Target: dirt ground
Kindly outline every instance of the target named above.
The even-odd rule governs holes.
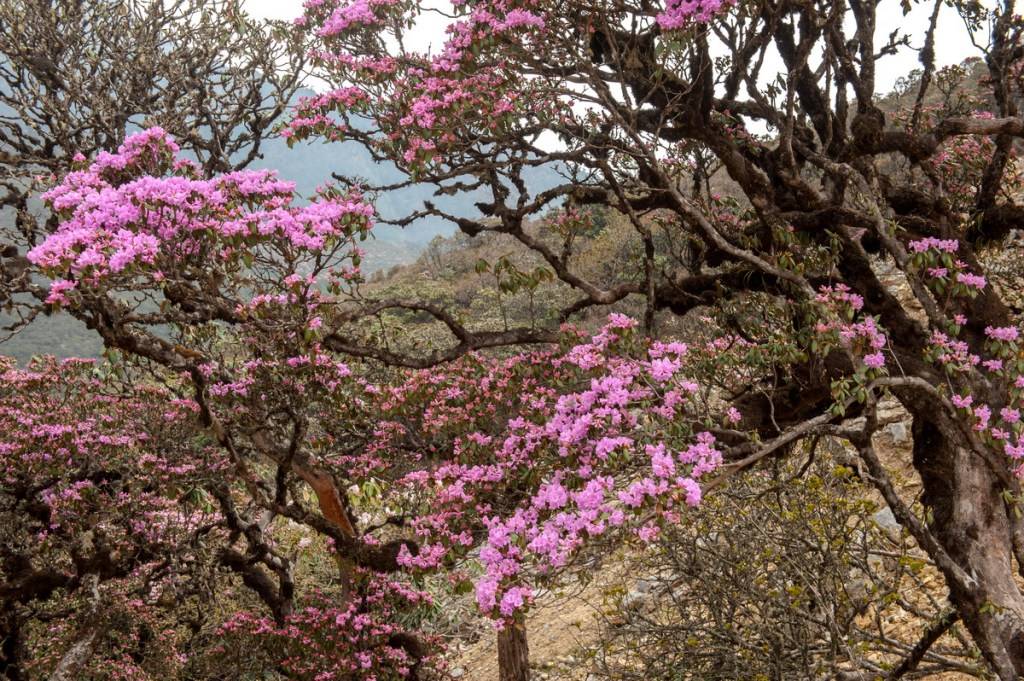
[[[567,597],[549,596],[530,612],[527,620],[531,665],[536,671],[536,678],[564,681],[583,681],[587,675],[587,665],[580,655],[580,646],[593,642],[600,630],[601,623],[600,602],[603,596],[601,586],[591,585],[586,589]],[[453,665],[453,675],[473,681],[498,681],[496,636],[492,634],[483,637],[463,650]]]

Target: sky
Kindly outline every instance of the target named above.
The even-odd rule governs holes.
[[[876,45],[882,43],[892,31],[897,29],[910,34],[912,46],[919,48],[923,42],[924,34],[932,8],[932,2],[916,3],[909,15],[903,16],[900,0],[882,0],[879,6]],[[959,63],[969,56],[978,56],[979,52],[971,43],[970,36],[952,7],[945,6],[941,9],[936,39],[936,62],[939,67]],[[903,49],[896,55],[884,58],[878,65],[876,79],[879,93],[888,93],[899,78],[920,66],[916,50]],[[254,16],[267,18],[291,20],[302,13],[302,0],[245,0],[246,9]],[[445,21],[432,14],[423,19],[406,45],[413,49],[425,51],[439,48],[443,43]],[[996,0],[987,0],[983,4],[992,6]],[[764,74],[771,74],[772,70],[765,65]],[[986,36],[977,36],[982,43]],[[440,4],[446,0],[437,0]]]

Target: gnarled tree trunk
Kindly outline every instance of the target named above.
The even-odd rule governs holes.
[[[930,514],[930,530],[952,560],[960,566],[973,583],[964,584],[947,573],[946,580],[950,588],[950,598],[984,656],[1003,681],[1024,677],[1024,598],[1018,585],[1013,564],[1013,521],[1002,495],[1007,485],[982,457],[957,445],[945,436],[926,415],[918,414],[914,420],[914,464],[921,476],[924,487],[923,502]]]

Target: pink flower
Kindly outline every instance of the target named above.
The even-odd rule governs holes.
[[[632,440],[627,437],[617,437],[613,438],[607,437],[602,437],[597,443],[594,450],[596,455],[603,459],[618,447],[624,447],[632,444]]]
[[[982,362],[982,365],[990,371],[995,372],[1001,371],[1003,368],[1003,364],[1002,360],[994,360],[986,360]]]
[[[978,421],[975,426],[975,430],[982,431],[988,428],[989,421],[991,416],[991,409],[986,405],[982,404],[974,409],[974,414]]]
[[[537,28],[543,28],[545,24],[543,18],[531,12],[521,9],[514,9],[507,13],[504,20],[498,26],[498,30],[505,30],[521,26],[531,26]]]
[[[966,286],[980,290],[985,288],[987,283],[985,278],[982,276],[962,272],[957,274],[956,278],[958,282]]]
[[[666,478],[672,477],[675,473],[675,463],[671,453],[666,451],[665,444],[659,444],[656,446],[646,445],[646,452],[651,459],[652,470],[657,477]]]
[[[933,237],[926,238],[908,243],[909,250],[915,253],[923,253],[932,250],[949,253],[954,253],[958,251],[959,245],[958,241],[953,239],[944,240]]]
[[[702,492],[698,483],[690,478],[686,478],[680,481],[680,486],[686,490],[686,503],[690,506],[694,507],[700,504],[702,497]]]
[[[497,602],[498,580],[490,576],[486,576],[477,582],[476,589],[476,597],[478,606],[482,612],[489,612],[495,608]]]
[[[59,279],[52,282],[50,287],[49,294],[45,302],[48,304],[65,305],[69,302],[66,293],[77,288],[77,282],[63,279]]]
[[[504,593],[501,599],[499,610],[502,615],[507,617],[512,615],[523,606],[531,594],[530,590],[524,587],[512,587]]]
[[[987,326],[984,331],[989,338],[1002,341],[1009,342],[1017,340],[1018,336],[1018,329],[1015,327],[995,327]]]
[[[684,29],[693,23],[707,23],[717,14],[729,6],[732,0],[667,0],[664,11],[658,14],[656,18],[658,23],[662,29],[667,31]]]
[[[869,368],[876,369],[884,367],[885,363],[885,359],[882,352],[875,352],[877,353],[870,354],[863,357],[864,364]]]
[[[665,359],[655,359],[650,362],[650,374],[653,379],[659,382],[664,382],[671,379],[679,368],[680,364],[677,360]]]
[[[534,498],[534,504],[539,508],[544,508],[557,509],[565,506],[568,501],[568,494],[565,488],[559,483],[551,483],[542,486]]]
[[[654,524],[649,523],[637,529],[637,534],[640,539],[645,542],[648,543],[655,540],[660,535],[660,529]]]
[[[608,327],[613,328],[626,329],[633,328],[637,325],[637,321],[625,315],[617,313],[612,313],[608,315]]]
[[[951,398],[952,403],[959,408],[969,408],[973,402],[973,397],[969,395],[966,396],[954,395]]]

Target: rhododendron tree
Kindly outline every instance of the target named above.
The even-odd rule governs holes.
[[[716,470],[723,459],[710,423],[732,430],[736,413],[718,414],[697,398],[700,389],[687,366],[702,355],[681,343],[650,343],[624,315],[611,315],[604,329],[591,338],[567,328],[561,332],[564,346],[504,359],[475,354],[462,356],[444,371],[412,369],[382,383],[340,358],[351,342],[342,335],[359,311],[348,303],[358,293],[360,242],[372,227],[372,210],[358,192],[327,189],[309,204],[294,205],[291,185],[264,171],[242,171],[204,179],[163,130],[154,128],[131,137],[116,151],[85,162],[43,197],[62,221],[50,237],[27,255],[48,278],[46,304],[80,317],[112,348],[127,354],[175,392],[195,433],[180,445],[216,451],[219,463],[186,466],[207,476],[201,489],[220,506],[206,521],[227,531],[229,545],[244,535],[255,569],[228,547],[219,556],[262,600],[269,614],[238,613],[221,625],[222,636],[264,640],[274,662],[300,675],[418,676],[431,662],[430,643],[397,625],[395,598],[410,608],[428,597],[387,574],[443,569],[478,545],[485,574],[476,586],[478,604],[503,625],[513,625],[533,598],[535,585],[566,567],[587,539],[614,532],[650,539],[663,523],[701,500],[700,479]],[[272,548],[278,515],[323,535],[338,561],[340,584],[331,596],[297,591],[289,558]],[[387,506],[402,510],[396,522],[412,531],[396,538],[357,517],[347,490],[383,480]],[[298,663],[291,644],[329,634],[334,654]],[[466,334],[466,342],[502,343],[509,332]],[[307,484],[317,500],[314,509],[294,484]],[[147,403],[159,409],[161,397],[149,394]]]
[[[213,558],[195,540],[214,529],[213,515],[198,504],[178,501],[203,483],[219,476],[226,463],[220,452],[192,441],[192,403],[160,388],[144,388],[109,379],[94,361],[42,361],[22,370],[4,360],[0,408],[3,430],[0,496],[0,561],[3,652],[0,667],[5,678],[80,678],[87,673],[102,676],[115,667],[124,679],[181,667],[176,654],[181,632],[172,629],[159,633],[144,664],[135,659],[140,632],[149,637],[159,631],[162,597],[186,598],[202,591],[205,569]]]
[[[818,2],[517,3],[500,0],[456,4],[444,43],[429,53],[408,52],[404,38],[429,7],[414,2],[310,0],[299,22],[315,43],[313,58],[333,88],[300,104],[284,136],[355,140],[403,172],[405,180],[378,189],[343,177],[302,206],[272,173],[242,171],[211,176],[180,157],[174,139],[154,128],[80,164],[44,196],[59,219],[27,257],[50,282],[25,284],[35,297],[86,322],[146,386],[161,385],[188,401],[195,448],[219,462],[201,466],[217,525],[248,552],[225,560],[263,604],[225,617],[218,630],[224,644],[205,653],[231,659],[234,640],[258,646],[256,660],[299,678],[422,678],[441,668],[432,639],[400,623],[429,598],[416,585],[424,571],[472,578],[477,605],[497,623],[502,679],[529,677],[523,614],[543,586],[569,576],[593,540],[650,541],[729,477],[818,436],[841,438],[857,450],[863,473],[946,580],[950,602],[992,671],[1003,680],[1024,674],[1024,598],[1016,579],[1024,560],[1024,527],[1019,513],[1024,382],[1018,322],[986,275],[982,246],[1005,237],[1017,223],[1015,139],[1024,134],[1018,108],[1022,25],[1011,4],[958,6],[968,32],[990,20],[982,95],[967,112],[932,103],[939,1],[922,36],[882,32],[875,4]],[[375,296],[362,286],[360,241],[373,231],[372,191],[423,182],[435,184],[438,195],[476,191],[481,218],[449,215],[430,201],[394,221],[405,226],[426,215],[446,217],[467,234],[504,233],[538,256],[547,276],[574,295],[549,324],[490,328],[436,302]],[[642,246],[627,275],[613,283],[590,281],[575,258],[583,206],[605,207],[625,216]],[[900,494],[873,446],[880,399],[894,397],[913,418],[913,468],[922,482],[921,509]],[[296,585],[290,559],[276,547],[284,519],[315,533],[337,563],[331,584]],[[899,115],[886,116],[877,97],[877,69],[909,40],[921,45],[922,77]],[[450,334],[450,342],[426,348],[403,345],[373,324],[396,311],[427,315]],[[565,183],[534,192],[523,173],[541,165],[557,169]],[[910,672],[937,637],[931,627],[897,669]],[[674,317],[693,322],[687,338],[660,337]],[[785,66],[778,78],[766,66],[775,57]]]
[[[961,18],[945,15],[941,3],[925,3],[930,18],[917,36],[879,25],[880,9],[860,3],[511,3],[457,3],[444,44],[427,53],[404,49],[404,37],[426,4],[314,1],[300,20],[320,41],[314,58],[337,88],[303,104],[287,135],[354,139],[406,172],[409,182],[432,182],[440,195],[472,190],[488,194],[477,204],[483,219],[451,215],[429,201],[395,222],[409,225],[421,214],[445,216],[469,235],[492,231],[509,235],[537,254],[577,298],[560,311],[566,320],[596,307],[641,300],[645,331],[656,333],[658,321],[703,307],[719,308],[718,325],[760,351],[729,392],[742,416],[739,427],[763,439],[831,431],[850,441],[864,459],[866,473],[945,576],[955,606],[989,664],[1002,679],[1024,674],[1024,600],[1016,584],[1013,563],[1024,553],[1017,511],[1018,351],[1013,315],[989,282],[979,254],[984,243],[1002,239],[1017,223],[1015,141],[1024,131],[1017,109],[1021,25],[1013,3],[954,5]],[[572,232],[538,236],[528,223],[561,203],[610,207],[630,219],[644,248],[633,277],[609,284],[589,280],[576,265]],[[923,517],[896,494],[871,445],[877,401],[891,393],[914,419],[914,466],[923,483]],[[974,31],[982,52],[983,86],[958,100],[934,98],[939,15],[945,30]],[[921,75],[893,115],[882,112],[877,73],[907,44],[920,49]],[[557,167],[565,184],[535,192],[522,178],[526,168]],[[750,466],[763,455],[755,447],[729,463],[729,472]],[[891,290],[888,267],[909,287],[909,299]],[[722,206],[718,188],[725,188],[741,200]],[[474,339],[457,335],[456,349],[471,350]]]
[[[117,146],[130,132],[154,125],[164,126],[207,169],[222,172],[245,167],[262,156],[266,141],[299,90],[306,60],[302,34],[284,22],[259,20],[246,15],[240,0],[169,0],[157,3],[140,0],[48,0],[41,2],[3,1],[0,8],[0,204],[4,217],[0,230],[0,302],[3,306],[4,339],[40,315],[38,301],[20,294],[29,274],[22,256],[54,226],[37,201],[41,188],[69,171],[77,154],[91,155]]]
[[[331,465],[345,466],[334,445],[350,431],[357,433],[369,414],[357,404],[366,386],[355,381],[346,365],[322,352],[319,335],[324,295],[315,283],[339,291],[358,277],[359,250],[353,244],[366,235],[372,211],[356,192],[325,193],[311,202],[295,206],[292,186],[263,171],[240,171],[203,180],[196,165],[178,157],[178,145],[161,130],[155,128],[129,138],[116,153],[101,153],[44,197],[62,221],[54,233],[27,255],[51,278],[46,304],[73,312],[104,338],[108,346],[144,360],[138,395],[155,380],[168,387],[162,397],[147,395],[152,409],[185,411],[192,433],[178,444],[184,460],[176,468],[204,476],[197,486],[213,508],[198,533],[222,529],[223,549],[214,555],[260,598],[278,627],[322,627],[325,621],[294,605],[293,559],[274,546],[272,522],[278,514],[317,528],[345,555],[343,593],[329,619],[356,618],[367,605],[353,593],[377,583],[373,575],[395,568],[394,550],[356,537],[334,478],[319,459],[319,447],[332,453]],[[350,638],[348,655],[367,654],[372,667],[412,669],[424,655],[418,642],[403,639],[401,629],[388,619],[374,637]],[[49,413],[57,433],[73,433],[85,427],[73,417],[92,414],[90,386],[70,383],[74,399],[65,412]],[[305,507],[289,498],[294,474],[309,483],[319,497],[322,514],[311,520]],[[169,504],[182,491],[171,481],[132,470],[133,483],[155,488]],[[139,426],[140,431],[128,429],[113,446],[144,436],[178,441],[152,427]],[[12,397],[33,401],[40,410],[48,405],[12,382]],[[328,411],[331,422],[307,429],[317,407]],[[178,549],[153,550],[153,561],[168,560]],[[33,492],[59,496],[65,489],[46,484]],[[372,657],[381,640],[395,643],[378,659]],[[38,598],[10,582],[17,598]],[[129,520],[135,525],[145,516],[140,503]],[[79,668],[90,656],[68,653]],[[215,452],[216,466],[199,456],[206,450]],[[268,481],[262,478],[266,466],[278,466]],[[220,329],[223,325],[236,327],[229,336]],[[85,493],[72,485],[67,494]],[[269,632],[259,627],[251,636]],[[17,657],[6,664],[16,669]]]
[[[653,537],[659,525],[700,500],[699,479],[715,470],[723,457],[703,417],[732,426],[732,415],[716,416],[694,398],[700,388],[687,372],[688,346],[648,342],[628,316],[612,315],[603,331],[588,340],[565,328],[563,347],[505,359],[474,354],[461,357],[444,372],[413,369],[381,382],[342,358],[351,342],[342,335],[360,311],[349,303],[358,294],[360,242],[371,229],[373,211],[358,192],[326,189],[310,203],[295,205],[291,186],[265,171],[241,171],[204,179],[163,130],[154,128],[130,137],[116,152],[97,155],[43,196],[61,221],[51,236],[26,256],[48,277],[46,304],[79,317],[115,349],[175,392],[195,433],[180,445],[216,451],[218,464],[190,462],[186,470],[202,472],[204,493],[219,504],[206,521],[228,533],[227,547],[218,555],[263,602],[269,613],[238,612],[220,626],[222,636],[263,640],[271,660],[303,678],[325,673],[371,678],[416,677],[432,664],[429,641],[398,625],[399,607],[414,608],[428,597],[389,573],[415,574],[448,566],[486,539],[479,554],[487,572],[476,587],[479,607],[503,624],[513,624],[532,599],[535,582],[564,568],[587,539],[615,531]],[[274,517],[287,518],[322,536],[337,559],[340,581],[331,595],[297,590],[290,557],[274,549]],[[381,525],[360,521],[348,494],[375,481],[400,515]],[[293,645],[328,635],[333,654],[297,662]],[[466,334],[466,342],[502,343],[509,332]],[[408,525],[413,532],[394,537],[385,531],[389,524]],[[249,549],[245,560],[230,546],[242,536]],[[300,480],[314,493],[315,505],[294,485]],[[146,395],[154,409],[162,404],[159,395]],[[430,432],[431,444],[413,444]],[[422,408],[422,423],[408,422]]]

